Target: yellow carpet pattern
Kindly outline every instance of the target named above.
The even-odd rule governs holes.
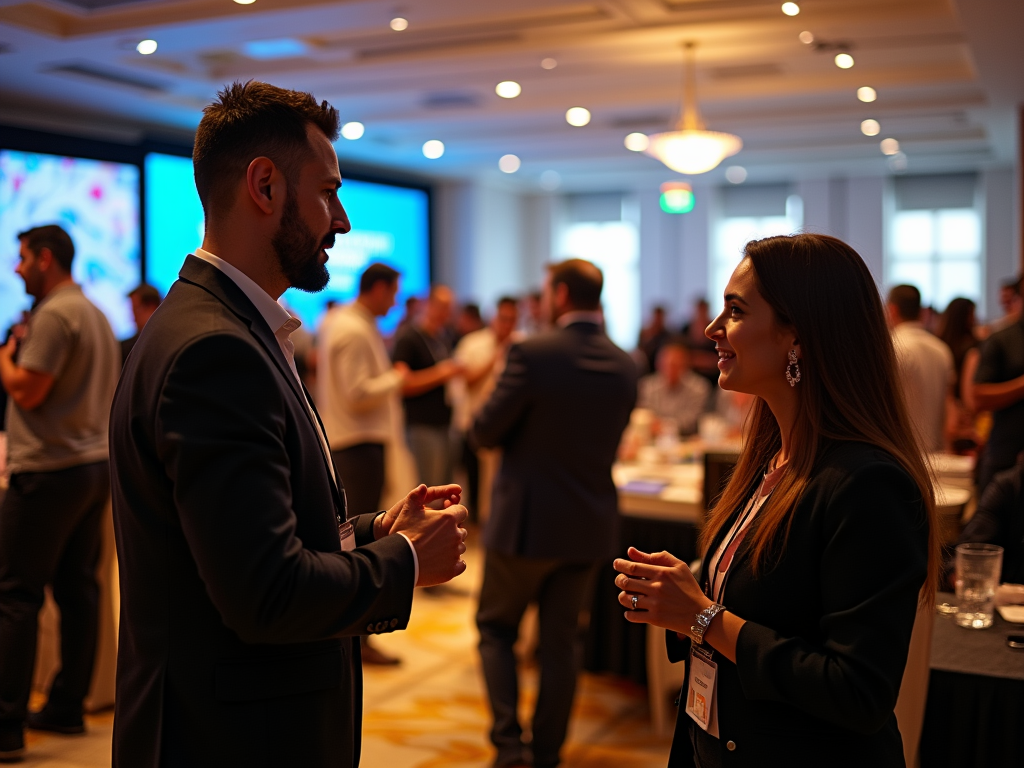
[[[373,638],[379,649],[401,657],[404,663],[392,668],[367,667],[365,674],[362,768],[486,768],[495,757],[487,737],[490,721],[476,647],[477,635],[473,619],[482,565],[479,552],[473,549],[467,556],[469,571],[450,585],[432,590],[417,590],[409,630]],[[670,740],[652,734],[645,690],[612,677],[585,675],[581,678],[568,742],[563,752],[565,768],[661,768],[666,765]],[[89,716],[87,736],[69,737],[28,732],[27,744],[29,753],[23,765],[39,768],[101,768],[110,764],[111,713]],[[529,664],[522,669],[522,721],[528,722],[536,690],[536,674]]]

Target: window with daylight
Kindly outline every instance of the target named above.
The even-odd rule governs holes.
[[[972,174],[896,177],[889,207],[885,277],[886,288],[903,283],[914,285],[921,291],[923,304],[941,312],[953,298],[964,297],[976,301],[979,316],[985,316],[983,282],[983,242],[981,214],[977,191],[977,176]]]
[[[620,194],[579,194],[566,197],[565,220],[557,241],[558,258],[583,258],[592,262],[602,270],[604,281],[602,301],[608,335],[617,345],[628,350],[636,346],[641,326],[638,213],[632,200]]]
[[[726,286],[732,273],[741,261],[744,247],[749,241],[775,235],[788,235],[797,232],[803,226],[803,207],[801,197],[792,194],[788,184],[748,185],[720,189],[720,213],[715,226],[710,258],[708,299],[713,316],[720,311]]]

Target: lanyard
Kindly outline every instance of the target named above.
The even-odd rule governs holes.
[[[738,536],[742,535],[750,520],[767,502],[774,490],[774,486],[764,497],[760,499],[760,493],[764,485],[764,478],[758,489],[751,498],[737,523],[728,536],[727,540],[720,548],[722,554],[715,563],[709,577],[709,598],[720,603],[724,593],[726,584],[731,571],[732,561],[724,574],[716,597],[716,588],[721,560],[726,554],[732,544]],[[733,553],[734,560],[737,553]]]

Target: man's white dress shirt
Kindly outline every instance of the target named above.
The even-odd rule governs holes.
[[[902,322],[894,328],[892,334],[903,391],[909,415],[923,451],[936,452],[943,450],[947,399],[956,377],[952,352],[946,344],[928,331],[919,322]]]

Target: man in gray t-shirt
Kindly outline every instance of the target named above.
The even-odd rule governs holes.
[[[33,228],[19,235],[21,260],[16,270],[36,302],[28,321],[0,351],[0,381],[9,396],[6,419],[10,484],[0,508],[0,761],[17,758],[24,751],[23,726],[66,733],[83,732],[82,703],[91,681],[98,622],[98,589],[95,574],[100,555],[101,524],[110,493],[107,435],[110,408],[120,369],[120,348],[104,315],[86,298],[70,276],[75,247],[66,232],[57,225]],[[45,709],[29,716],[27,708],[34,665],[37,619],[48,584],[61,612],[61,669],[53,681]]]

